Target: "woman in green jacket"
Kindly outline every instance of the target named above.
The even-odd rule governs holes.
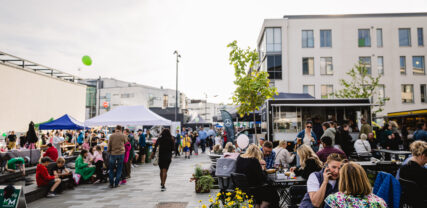
[[[85,181],[89,179],[95,172],[96,168],[86,163],[84,163],[84,160],[87,156],[88,155],[88,151],[86,150],[81,150],[81,153],[77,158],[75,162],[75,173],[81,175],[82,179]]]

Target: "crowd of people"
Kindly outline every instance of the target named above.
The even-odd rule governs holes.
[[[263,186],[266,182],[265,171],[269,169],[284,169],[307,180],[307,193],[301,203],[310,206],[342,207],[344,203],[352,203],[362,207],[386,207],[384,200],[373,194],[364,169],[356,163],[347,161],[351,156],[368,155],[379,157],[373,149],[383,148],[393,150],[411,149],[413,155],[404,162],[399,177],[418,182],[426,190],[427,140],[426,124],[419,123],[415,132],[407,133],[399,129],[395,122],[386,123],[384,127],[375,131],[363,118],[358,138],[354,142],[350,134],[352,130],[350,124],[344,123],[339,125],[334,122],[315,123],[307,121],[303,130],[297,134],[293,144],[283,140],[276,145],[262,138],[256,143],[240,148],[237,142],[228,141],[226,130],[212,127],[206,131],[203,127],[196,129],[184,128],[180,131],[176,130],[174,137],[168,128],[162,130],[153,147],[151,142],[154,137],[149,130],[144,131],[140,129],[136,132],[117,126],[110,135],[100,131],[52,131],[40,135],[41,139],[38,144],[33,144],[25,140],[25,135],[18,138],[12,130],[6,139],[7,149],[44,147],[45,150],[36,171],[36,181],[39,186],[47,186],[49,190],[48,196],[52,198],[66,180],[66,185],[73,186],[80,183],[109,183],[110,189],[128,183],[134,163],[143,163],[151,158],[160,168],[161,191],[166,191],[167,173],[173,157],[187,159],[208,152],[224,155],[221,157],[236,159],[236,172],[246,174],[251,185],[261,187],[254,194],[261,207],[276,207],[279,198],[273,187]],[[63,143],[75,143],[79,152],[73,172],[65,167],[65,153],[60,150]],[[5,169],[11,172],[21,170],[25,176],[25,164],[30,158],[8,158]],[[52,163],[53,167],[48,166]]]
[[[258,187],[252,194],[254,195],[259,207],[276,207],[279,199],[275,187],[268,183],[266,173],[268,169],[284,169],[294,175],[299,176],[307,180],[307,192],[299,207],[346,207],[350,206],[357,207],[387,207],[386,201],[373,193],[373,188],[369,181],[364,168],[357,163],[349,160],[357,160],[361,156],[369,155],[375,157],[380,157],[373,149],[402,150],[410,150],[412,154],[401,166],[400,177],[413,181],[420,185],[420,192],[427,196],[427,187],[426,183],[427,173],[426,165],[427,161],[427,138],[426,125],[422,123],[418,124],[416,131],[411,134],[403,135],[394,121],[386,123],[383,128],[374,130],[363,118],[358,138],[354,141],[350,134],[351,130],[350,125],[346,123],[338,125],[334,122],[325,122],[321,124],[321,129],[317,128],[314,132],[315,124],[310,121],[306,121],[304,130],[298,133],[292,148],[288,146],[288,142],[283,140],[273,149],[273,143],[262,138],[259,141],[259,145],[251,144],[246,148],[242,149],[235,143],[228,142],[222,150],[221,145],[215,145],[212,151],[217,154],[223,154],[222,158],[231,158],[236,159],[236,173],[246,174],[250,187]]]

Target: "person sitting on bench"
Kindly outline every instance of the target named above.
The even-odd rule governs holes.
[[[53,176],[49,174],[47,167],[48,166],[50,162],[54,162],[48,157],[43,157],[41,160],[41,164],[38,164],[36,170],[36,177],[37,185],[40,187],[48,187],[49,189],[49,193],[48,191],[47,197],[54,197],[56,196],[54,192],[58,187],[60,185],[61,181],[58,176]]]
[[[51,160],[56,161],[58,157],[58,150],[54,147],[53,146],[50,142],[48,145],[47,143],[48,148],[44,154],[43,153],[43,157],[49,157]]]
[[[8,156],[6,156],[10,158],[9,160],[8,158],[6,165],[5,164],[5,169],[7,172],[11,172],[13,173],[17,171],[18,170],[22,171],[22,175],[25,176],[25,164],[26,160],[29,161],[30,160],[26,158],[20,157],[11,158]]]

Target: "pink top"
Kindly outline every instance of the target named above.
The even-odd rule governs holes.
[[[125,152],[124,159],[124,163],[127,163],[129,159],[129,154],[131,149],[131,145],[130,142],[127,142],[125,145]]]
[[[87,150],[89,151],[90,147],[89,143],[83,143],[82,148],[82,149]]]
[[[103,161],[102,152],[95,151],[94,154],[94,161],[95,163],[99,161]]]

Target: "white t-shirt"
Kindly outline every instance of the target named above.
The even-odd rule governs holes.
[[[317,192],[320,188],[321,184],[319,183],[318,179],[315,174],[315,172],[314,172],[312,173],[311,173],[307,181],[307,192]],[[336,184],[336,180],[329,180],[328,182],[333,188]]]
[[[215,136],[215,145],[219,144],[220,146],[221,144],[221,137],[217,136],[216,138]]]

